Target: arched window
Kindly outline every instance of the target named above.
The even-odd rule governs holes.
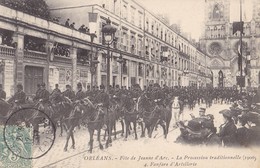
[[[219,19],[220,17],[220,9],[218,4],[217,3],[214,7],[213,12],[213,19]]]

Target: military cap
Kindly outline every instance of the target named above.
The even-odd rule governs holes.
[[[156,84],[155,82],[154,87],[160,87],[160,86],[157,82]]]
[[[102,85],[100,85],[100,89],[105,89],[105,87],[102,83]]]
[[[82,84],[79,82],[77,85],[77,87],[82,87]]]
[[[114,87],[119,88],[119,85],[118,84]]]
[[[46,86],[45,83],[42,83],[41,86],[45,87]]]
[[[67,88],[69,88],[71,86],[67,84],[66,87]]]
[[[17,88],[23,89],[23,88],[22,84],[17,84]]]
[[[199,110],[199,112],[205,112],[206,110],[206,108],[204,108],[200,107]]]

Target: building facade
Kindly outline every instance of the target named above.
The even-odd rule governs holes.
[[[193,85],[206,86],[206,83],[210,84],[210,70],[206,65],[206,61],[208,56],[198,49],[194,43],[183,36],[173,28],[169,24],[166,20],[148,11],[144,7],[132,0],[102,0],[88,1],[86,5],[76,6],[77,2],[65,1],[61,7],[56,1],[48,0],[47,2],[51,9],[51,13],[53,17],[60,17],[59,23],[42,19],[4,6],[0,5],[0,30],[1,34],[0,49],[0,82],[9,96],[15,93],[15,84],[22,83],[27,94],[35,94],[37,88],[37,84],[45,82],[49,90],[53,90],[56,83],[60,85],[61,90],[65,90],[65,85],[70,84],[75,90],[77,82],[82,82],[85,89],[91,82],[90,56],[93,55],[97,56],[99,63],[96,67],[93,84],[98,86],[102,84],[106,85],[107,67],[106,57],[107,55],[107,46],[103,44],[102,27],[105,25],[108,18],[111,20],[112,25],[117,29],[116,33],[117,43],[110,46],[111,61],[110,76],[110,85],[120,85],[128,87],[136,83],[143,87],[153,83],[165,84],[169,86],[188,86]],[[72,29],[63,25],[68,18],[70,18],[70,23],[75,22],[76,29]],[[77,30],[82,24],[86,25],[89,29],[89,33],[83,33]],[[93,13],[97,13],[97,20],[89,20],[89,16]],[[121,63],[117,62],[121,54],[124,61]],[[92,42],[90,34],[96,35]]]
[[[205,6],[205,21],[204,34],[200,41],[202,51],[209,55],[210,59],[209,66],[213,73],[213,85],[216,87],[220,86],[229,87],[233,86],[237,84],[236,77],[240,75],[238,67],[238,51],[240,47],[239,37],[241,36],[239,31],[233,34],[233,25],[230,21],[230,0],[207,0]],[[259,60],[260,42],[260,2],[256,0],[253,0],[253,16],[251,22],[244,22],[243,28],[244,32],[242,39],[243,59],[242,64],[243,76],[245,76],[245,85],[248,86],[257,87],[260,83],[260,64]],[[248,65],[248,69],[244,69],[247,67]]]

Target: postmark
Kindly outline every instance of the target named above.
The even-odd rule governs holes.
[[[5,123],[3,130],[3,137],[4,143],[6,147],[15,157],[19,157],[23,160],[37,159],[47,154],[51,149],[54,143],[55,139],[56,128],[52,120],[47,114],[40,110],[31,106],[30,108],[23,108],[16,111],[12,113]]]

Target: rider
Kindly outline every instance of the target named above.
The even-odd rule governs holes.
[[[62,93],[61,92],[59,88],[59,85],[57,84],[55,84],[55,88],[52,92],[51,95],[58,94]]]
[[[42,84],[37,84],[37,90],[34,98],[33,99],[34,101],[38,101],[40,99],[41,85]]]
[[[104,113],[107,113],[109,106],[109,97],[108,93],[105,92],[105,87],[106,86],[102,85],[100,87],[100,93],[96,96],[95,101],[96,103],[102,105],[104,110]]]
[[[75,97],[75,101],[79,101],[85,98],[86,96],[82,89],[82,85],[83,84],[79,83],[77,85],[78,92],[77,92]]]
[[[49,91],[47,91],[45,87],[46,87],[45,83],[42,83],[41,86],[41,90],[39,94],[39,101],[43,103],[44,104],[48,104],[49,102],[49,98],[50,94]]]
[[[14,96],[9,99],[8,102],[9,103],[16,103],[16,105],[21,106],[19,105],[25,104],[26,99],[26,95],[24,91],[23,90],[23,86],[21,84],[17,84],[17,91],[14,95]]]
[[[159,84],[157,83],[155,83],[153,89],[152,97],[154,102],[161,107],[165,106],[163,102],[165,97],[165,96],[161,89]]]
[[[75,96],[75,94],[73,90],[72,90],[70,85],[66,85],[66,90],[62,93],[63,95],[64,96],[68,98],[72,101],[74,100]]]
[[[6,92],[3,90],[2,85],[1,83],[0,86],[0,99],[1,99],[5,100],[6,98]]]

